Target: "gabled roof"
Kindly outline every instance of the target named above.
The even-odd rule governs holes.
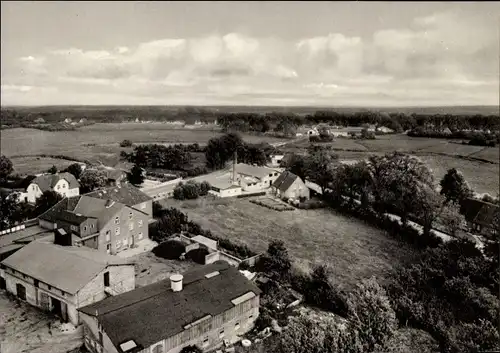
[[[500,210],[499,206],[494,204],[472,198],[469,198],[464,201],[463,208],[465,213],[465,217],[467,221],[471,222],[476,223],[483,226],[491,227],[493,223],[494,219],[496,215]]]
[[[60,220],[66,221],[73,224],[79,224],[88,218],[94,218],[98,220],[98,226],[99,228],[103,226],[108,222],[120,211],[126,206],[124,204],[117,202],[112,202],[108,200],[90,197],[86,195],[81,195],[69,198],[65,198],[38,218],[52,222],[56,222]]]
[[[272,186],[276,188],[282,192],[284,192],[296,181],[294,180],[300,179],[298,176],[288,171],[284,171],[284,172],[280,174],[280,175],[273,184]]]
[[[13,254],[3,261],[2,264],[24,274],[71,294],[75,294],[88,283],[98,274],[109,265],[127,265],[132,263],[121,258],[105,254],[93,249],[85,247],[78,247],[62,246],[40,240],[35,240]]]
[[[269,168],[258,166],[254,166],[242,163],[238,163],[235,167],[237,173],[259,178],[260,179],[272,173],[276,172],[276,170]]]
[[[97,316],[98,321],[119,352],[122,352],[119,345],[132,339],[140,347],[146,348],[159,341],[173,336],[185,330],[185,326],[208,315],[215,316],[235,306],[232,301],[250,292],[259,295],[261,291],[235,268],[223,261],[218,261],[212,264],[184,273],[183,288],[180,292],[172,292],[169,278],[165,280],[112,297],[79,309],[83,313],[93,316]],[[205,276],[219,271],[218,275],[210,276]]]
[[[41,175],[32,180],[30,184],[37,184],[42,192],[52,190],[58,182],[62,179],[66,180],[69,184],[69,189],[79,188],[79,184],[75,177],[71,173],[65,172],[61,173],[53,174],[47,174]]]
[[[128,206],[132,207],[144,202],[152,200],[153,199],[136,187],[130,184],[126,183],[119,186],[115,186],[101,189],[85,194],[85,196],[102,199],[107,199],[124,204]]]

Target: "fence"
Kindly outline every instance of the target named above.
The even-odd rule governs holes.
[[[33,219],[27,221],[22,224],[0,231],[0,235],[3,235],[16,232],[22,230],[23,230],[27,227],[29,227],[38,224],[38,220],[37,219]]]

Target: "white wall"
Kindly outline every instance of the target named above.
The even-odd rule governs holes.
[[[33,203],[35,203],[37,198],[41,196],[42,194],[42,192],[37,184],[33,183],[28,186],[27,191],[28,202]]]

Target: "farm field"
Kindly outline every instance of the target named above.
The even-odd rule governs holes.
[[[383,155],[388,152],[397,151],[414,154],[427,163],[434,172],[437,183],[441,179],[449,168],[455,168],[463,173],[466,179],[474,190],[479,193],[488,193],[495,196],[500,187],[499,178],[500,149],[496,147],[485,147],[464,145],[443,139],[421,138],[414,138],[402,135],[389,135],[377,136],[377,140],[360,140],[338,139],[331,143],[324,143],[325,147],[329,145],[336,149],[335,152],[341,160],[357,160],[364,159],[371,155]],[[292,143],[282,148],[287,152],[304,152],[309,144],[307,140]],[[484,159],[490,163],[467,159],[463,157]],[[340,149],[348,149],[347,151]]]
[[[73,161],[65,160],[61,159],[51,158],[38,157],[32,156],[34,157],[15,157],[11,159],[15,167],[15,173],[24,174],[36,174],[40,173],[45,172],[54,165],[60,170],[61,170],[74,163]]]
[[[350,288],[360,279],[374,275],[383,280],[389,277],[393,268],[403,261],[411,261],[414,252],[408,247],[389,237],[386,233],[366,225],[358,220],[345,217],[328,210],[300,210],[280,212],[256,205],[244,199],[221,200],[213,201],[204,199],[189,201],[178,201],[171,199],[163,201],[164,206],[177,208],[187,213],[189,219],[199,223],[204,229],[209,229],[215,234],[249,246],[253,250],[259,252],[265,251],[270,241],[278,239],[283,240],[296,264],[307,271],[315,263],[328,263],[332,269],[333,280],[343,288]]]
[[[46,165],[52,166],[53,161],[45,161],[41,157],[35,165],[34,170],[29,169],[29,162],[15,157],[35,157],[42,154],[49,155],[62,155],[79,160],[88,160],[94,163],[100,163],[113,167],[120,163],[119,154],[122,149],[118,146],[123,139],[128,139],[135,143],[206,143],[212,137],[220,136],[221,132],[199,128],[186,129],[160,123],[155,124],[124,123],[120,124],[95,124],[73,131],[60,131],[54,132],[31,129],[18,128],[2,130],[2,136],[0,146],[2,153],[12,159],[16,174],[21,172],[17,170],[18,166],[24,172],[34,173],[37,168],[44,170]],[[251,143],[268,142],[282,142],[282,139],[267,136],[243,135],[244,140]]]

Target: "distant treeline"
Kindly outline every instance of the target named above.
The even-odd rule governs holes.
[[[454,130],[447,131],[440,129],[432,128],[418,127],[408,132],[408,136],[415,137],[441,138],[450,139],[459,139],[468,140],[468,144],[471,145],[489,147],[494,147],[500,143],[500,133],[497,129],[489,132],[483,131]]]
[[[40,108],[1,108],[1,123],[5,126],[17,126],[28,123],[34,124],[42,119],[45,124],[59,123],[67,118],[77,121],[84,120],[90,122],[129,122],[137,120],[144,121],[182,121],[189,125],[196,122],[209,123],[217,122],[226,131],[254,132],[263,133],[274,133],[291,136],[299,126],[323,123],[331,125],[346,126],[360,126],[364,124],[373,124],[387,127],[397,131],[411,130],[420,127],[427,127],[431,126],[437,128],[447,127],[453,131],[469,129],[474,130],[498,130],[499,122],[499,115],[439,114],[432,114],[397,112],[386,112],[362,110],[354,111],[317,110],[310,113],[297,113],[285,110],[272,112],[237,112],[219,111],[213,108],[181,107],[157,107],[87,108],[51,108],[44,107]]]

